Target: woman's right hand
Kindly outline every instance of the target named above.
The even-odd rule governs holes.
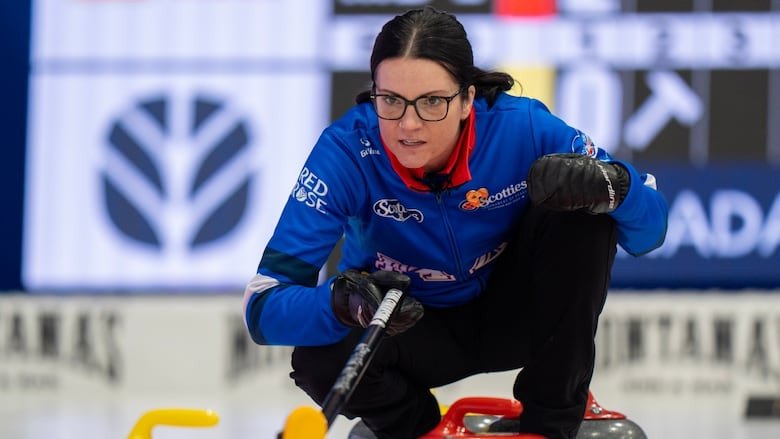
[[[335,315],[340,322],[350,327],[368,327],[378,307],[388,290],[394,288],[404,292],[403,300],[388,323],[386,329],[386,335],[391,336],[404,332],[415,324],[424,314],[423,307],[418,301],[407,294],[410,286],[410,280],[407,275],[391,271],[378,271],[370,274],[356,270],[351,269],[337,275],[332,287],[332,307]]]

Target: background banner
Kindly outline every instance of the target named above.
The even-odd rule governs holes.
[[[700,167],[685,165],[659,165],[650,167],[670,206],[668,230],[664,246],[642,257],[634,258],[621,252],[616,260],[612,285],[618,288],[645,287],[711,288],[770,287],[776,286],[780,275],[780,182],[778,169],[759,163],[733,163]]]
[[[223,437],[237,437],[230,432],[255,432],[257,437],[270,437],[294,407],[314,404],[290,379],[290,347],[255,346],[246,332],[240,312],[240,295],[212,296],[149,296],[117,297],[4,295],[0,297],[0,401],[16,401],[12,408],[2,404],[0,415],[27,408],[26,416],[68,415],[93,405],[102,418],[88,423],[62,423],[72,435],[89,430],[110,431],[122,433],[143,410],[158,406],[201,407],[217,409],[223,417]],[[612,291],[607,300],[596,339],[597,350],[596,369],[591,389],[603,406],[627,413],[647,431],[649,437],[693,437],[723,434],[719,427],[741,425],[749,401],[780,395],[780,296],[748,290],[738,294],[703,294],[688,290],[672,292],[660,290],[652,294]],[[442,404],[450,404],[461,397],[485,395],[510,398],[515,371],[479,375],[433,390]],[[690,418],[683,424],[679,415],[680,401],[711,414],[712,420]],[[345,429],[349,421],[341,418],[336,424],[337,429]],[[770,423],[763,428],[778,428]]]
[[[479,67],[510,71],[519,83],[511,92],[537,98],[568,123],[588,134],[597,146],[655,176],[672,209],[665,247],[637,259],[619,257],[612,282],[618,288],[780,288],[777,173],[780,168],[780,44],[780,12],[777,2],[639,0],[409,1],[336,0],[310,3],[278,1],[78,1],[38,0],[32,9],[28,126],[25,164],[24,209],[22,251],[10,246],[8,258],[20,258],[22,287],[29,291],[199,291],[240,289],[252,274],[303,161],[324,127],[353,104],[355,95],[371,86],[368,65],[375,35],[390,17],[411,8],[429,5],[457,14],[467,29]]]

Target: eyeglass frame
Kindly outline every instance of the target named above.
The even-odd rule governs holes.
[[[448,116],[450,103],[459,95],[464,92],[467,88],[466,86],[461,86],[456,93],[450,96],[426,95],[422,95],[412,100],[408,100],[402,96],[396,94],[380,93],[371,93],[369,96],[372,102],[377,115],[380,119],[387,120],[399,120],[403,118],[409,106],[413,106],[415,112],[420,119],[427,122],[436,122],[444,120]],[[416,104],[419,100],[424,98],[439,98],[446,101],[446,109],[443,117],[439,119],[427,119],[422,116]],[[399,117],[395,118],[389,118],[381,116],[377,108],[376,99],[378,97],[393,97],[402,100],[404,103],[404,107]]]

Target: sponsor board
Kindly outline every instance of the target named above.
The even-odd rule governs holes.
[[[219,396],[220,400],[264,398],[268,400],[300,392],[289,379],[291,347],[259,346],[251,342],[240,315],[240,297],[236,296],[115,297],[0,295],[0,398],[28,397],[32,398],[71,397],[88,393],[94,397],[161,395],[177,395],[195,398]],[[747,291],[740,294],[660,291],[651,295],[615,290],[608,297],[596,337],[597,357],[592,387],[601,401],[630,401],[668,398],[701,398],[729,400],[743,406],[749,398],[780,393],[780,294]],[[512,377],[498,378],[492,374],[483,374],[440,389],[444,398],[456,391],[462,396],[488,393],[511,397]]]
[[[242,287],[255,270],[260,251],[269,238],[299,170],[324,123],[322,108],[294,105],[322,92],[326,78],[316,73],[201,78],[195,75],[105,75],[98,78],[82,75],[36,77],[30,87],[35,110],[31,117],[26,210],[24,234],[23,282],[31,291],[84,288],[99,290],[169,287],[195,289]]]
[[[22,396],[39,397],[78,395],[86,392],[95,397],[121,395],[126,397],[145,394],[222,395],[262,390],[265,386],[293,388],[288,377],[291,347],[259,346],[252,342],[241,317],[239,296],[114,297],[14,295],[0,296],[0,397]]]
[[[327,120],[328,78],[316,61],[321,54],[319,31],[329,11],[325,3],[295,4],[278,0],[239,2],[203,1],[170,3],[155,1],[38,1],[33,8],[30,91],[21,285],[29,291],[98,291],[171,289],[192,291],[239,287],[254,273],[260,252],[270,236],[297,172]]]
[[[780,188],[777,182],[777,170],[771,166],[752,164],[726,164],[701,167],[682,165],[664,165],[652,166],[659,190],[664,194],[669,204],[669,222],[665,242],[659,249],[638,258],[631,257],[620,251],[613,272],[613,288],[651,287],[732,288],[756,287],[773,288],[780,286]]]
[[[748,399],[757,395],[777,395],[780,391],[780,295],[747,291],[740,294],[716,293],[685,294],[665,291],[654,294],[611,294],[601,317],[596,339],[597,355],[593,387],[615,399],[690,397],[731,399],[744,405]]]

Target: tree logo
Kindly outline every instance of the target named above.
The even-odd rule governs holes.
[[[223,100],[199,95],[183,97],[163,94],[138,102],[111,122],[106,141],[106,162],[100,176],[107,215],[118,231],[128,239],[161,252],[187,253],[219,240],[236,228],[246,211],[253,174],[248,157],[251,150],[250,132],[245,118]]]

